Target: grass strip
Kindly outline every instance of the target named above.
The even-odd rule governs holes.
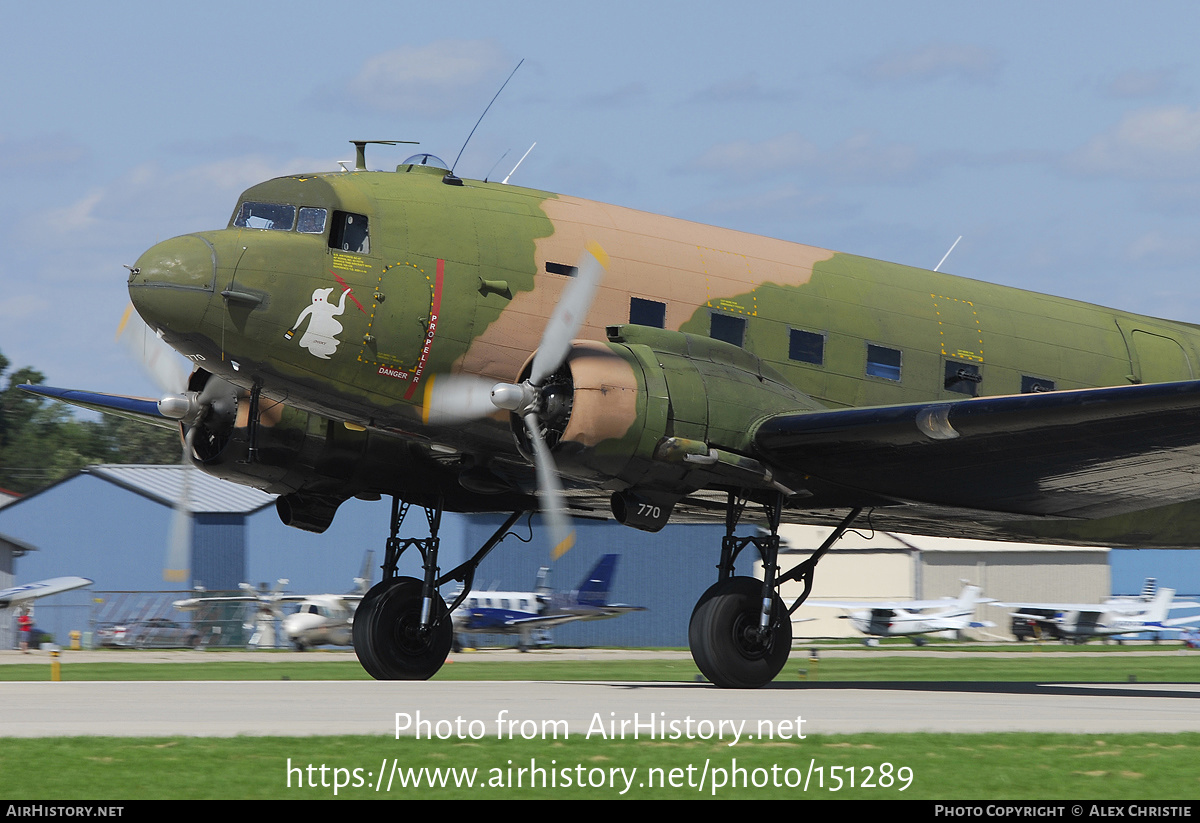
[[[7,800],[290,799],[373,798],[377,799],[658,798],[771,798],[967,800],[1192,800],[1200,794],[1200,733],[1088,735],[1005,733],[1001,734],[870,734],[819,736],[779,743],[742,742],[735,746],[703,741],[609,741],[592,739],[439,741],[355,736],[295,738],[85,738],[7,739],[0,751],[0,772]]]
[[[851,658],[821,657],[815,665],[806,657],[794,655],[776,682],[909,681],[1085,682],[1200,682],[1200,655],[1137,655],[1090,657],[1051,657],[1032,654],[1020,657],[858,656]],[[222,661],[216,654],[210,663],[70,663],[62,663],[63,681],[128,680],[191,681],[200,680],[370,680],[356,660],[325,662],[292,662]],[[435,680],[581,680],[655,682],[692,682],[700,675],[691,660],[527,660],[513,661],[458,661],[447,665],[435,676]],[[15,664],[0,666],[0,681],[50,681],[49,664]]]

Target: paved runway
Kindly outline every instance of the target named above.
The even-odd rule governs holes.
[[[436,724],[430,731],[452,733],[484,730],[485,735],[533,733],[540,738],[543,721],[565,721],[573,738],[600,724],[675,722],[703,737],[746,720],[742,733],[755,734],[758,728],[783,729],[786,736],[867,732],[975,732],[1020,731],[1109,733],[1200,731],[1200,684],[1069,685],[1006,683],[775,684],[757,691],[726,691],[704,684],[537,682],[373,682],[362,681],[142,682],[0,683],[0,736],[22,737],[78,735],[146,736],[323,735],[345,734],[394,735],[397,712]]]

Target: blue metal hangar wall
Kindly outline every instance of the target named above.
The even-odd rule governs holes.
[[[288,589],[302,594],[350,591],[367,549],[374,548],[381,559],[389,512],[387,502],[348,501],[327,533],[318,536],[282,525],[274,509],[273,497],[250,488],[215,479],[195,469],[181,466],[103,466],[92,466],[37,493],[0,508],[0,532],[35,548],[15,561],[14,576],[17,584],[58,576],[77,575],[94,579],[93,591],[188,591],[199,585],[210,591],[237,589],[239,582],[271,583],[280,578],[290,579]],[[186,581],[164,581],[168,546],[180,499],[191,515],[190,559]]]

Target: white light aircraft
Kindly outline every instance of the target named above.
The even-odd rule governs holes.
[[[299,651],[322,645],[352,646],[352,629],[354,613],[363,596],[370,587],[371,552],[368,552],[360,576],[355,578],[356,592],[345,594],[324,594],[310,595],[284,594],[279,590],[288,583],[287,579],[279,579],[275,588],[272,592],[258,592],[251,584],[243,583],[239,586],[249,594],[241,595],[187,598],[174,603],[176,608],[186,611],[198,610],[205,603],[232,602],[257,602],[256,625],[250,644],[269,648],[275,646],[274,625],[278,620],[283,633],[289,643]],[[284,603],[300,603],[296,613],[283,614]]]
[[[1172,609],[1200,607],[1200,603],[1185,601],[1174,601],[1175,588],[1159,588],[1152,599],[1112,599],[1103,604],[1035,603],[1000,603],[1002,607],[1019,609],[1011,616],[1037,624],[1046,635],[1060,637],[1082,643],[1090,638],[1151,632],[1183,632],[1188,625],[1200,622],[1200,614],[1168,620],[1167,616]]]
[[[943,632],[960,632],[967,629],[995,626],[995,623],[973,620],[976,606],[983,603],[994,603],[994,599],[981,597],[981,587],[965,584],[958,598],[887,602],[807,601],[804,606],[811,606],[846,609],[851,613],[840,616],[850,620],[856,629],[864,634],[874,637],[912,636],[915,645],[924,645],[923,634]]]

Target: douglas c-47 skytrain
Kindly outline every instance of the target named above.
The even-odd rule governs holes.
[[[290,175],[255,185],[241,196],[226,227],[165,240],[141,255],[127,277],[131,300],[150,328],[196,365],[186,388],[156,401],[32,387],[36,392],[181,428],[192,462],[212,474],[275,493],[283,522],[320,533],[348,497],[393,500],[383,580],[365,595],[353,623],[353,642],[365,670],[380,679],[426,679],[440,668],[453,639],[450,612],[438,589],[456,580],[467,593],[480,560],[523,512],[542,510],[555,554],[571,546],[570,515],[611,516],[627,526],[655,532],[669,521],[724,520],[728,536],[693,560],[719,569],[690,618],[689,641],[699,669],[720,687],[758,687],[782,669],[791,647],[790,608],[777,594],[782,582],[802,579],[807,598],[817,562],[854,520],[909,533],[1121,546],[1192,547],[1200,518],[1199,327],[514,186],[457,178],[432,155],[416,155],[390,172],[367,171],[359,140],[354,170]],[[463,566],[440,573],[438,529],[442,511],[510,513],[506,522]],[[782,520],[836,524],[828,541],[794,569],[779,568],[777,527]],[[401,538],[399,529],[410,504],[427,510],[429,537]],[[397,576],[397,557],[411,547],[424,557],[423,578]],[[763,581],[734,571],[749,545],[764,562]],[[736,534],[746,510],[761,511],[763,530]]]

